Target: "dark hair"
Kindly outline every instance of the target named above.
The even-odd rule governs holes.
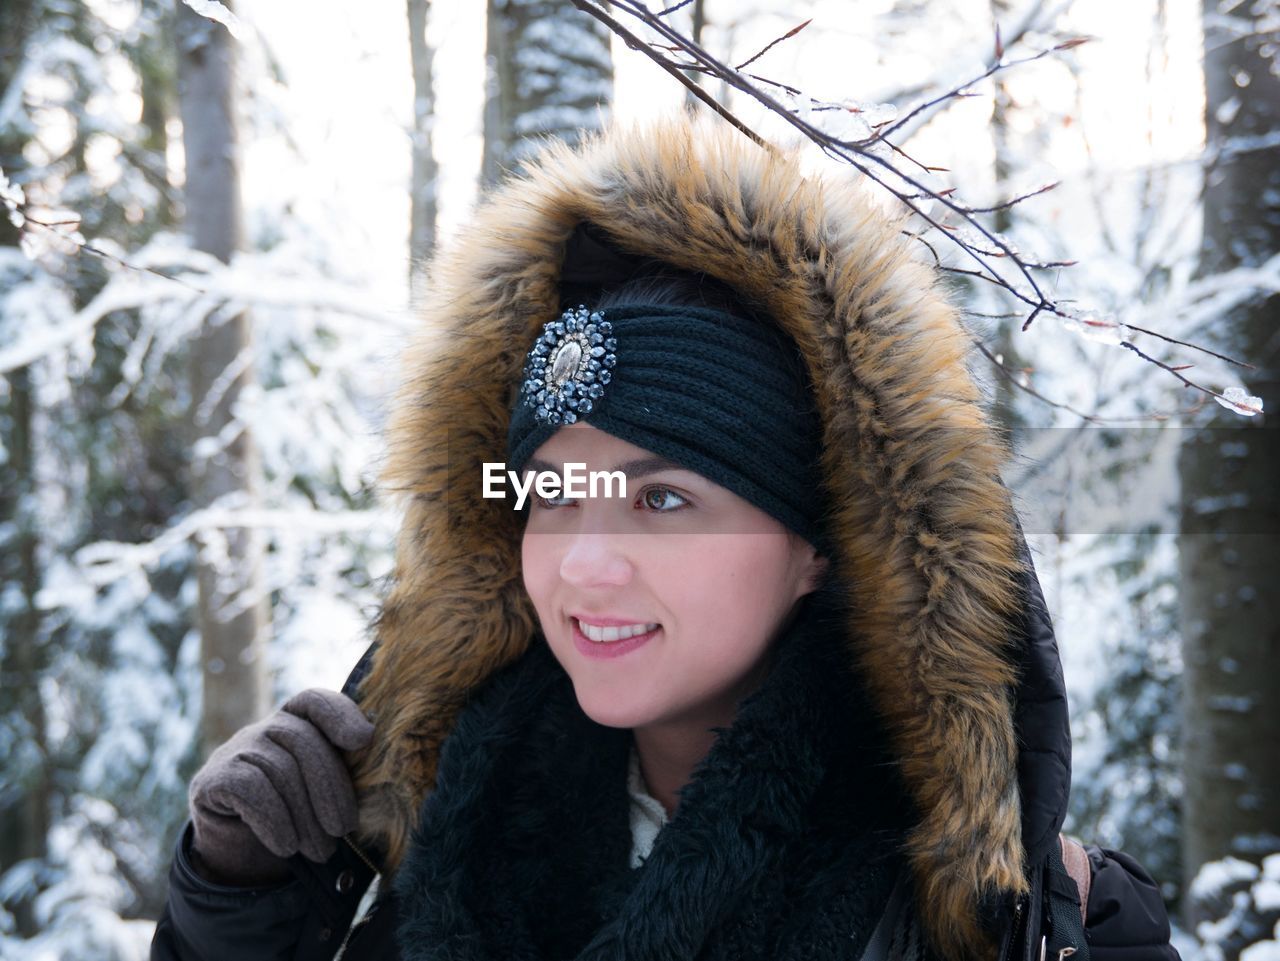
[[[609,289],[604,290],[592,306],[598,309],[646,304],[712,308],[743,317],[763,319],[763,312],[753,309],[728,285],[702,273],[681,270],[661,265],[657,265]]]

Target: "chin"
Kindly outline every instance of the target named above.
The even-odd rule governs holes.
[[[647,716],[614,699],[610,699],[605,692],[598,692],[593,696],[584,697],[582,692],[575,687],[575,693],[580,707],[591,720],[605,727],[621,729],[631,729],[648,721]]]

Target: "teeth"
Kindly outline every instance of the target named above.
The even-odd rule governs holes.
[[[604,643],[622,640],[655,630],[660,626],[656,623],[638,624],[616,627],[600,627],[588,624],[579,620],[577,621],[580,631],[591,641]]]

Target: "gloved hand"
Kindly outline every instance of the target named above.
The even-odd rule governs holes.
[[[233,885],[271,884],[288,878],[287,858],[298,852],[314,862],[324,862],[336,851],[337,840],[357,827],[357,804],[351,776],[339,750],[356,751],[369,745],[374,727],[350,698],[336,692],[315,688],[296,694],[273,715],[241,730],[214,752],[192,780],[189,793],[197,871],[211,881]]]

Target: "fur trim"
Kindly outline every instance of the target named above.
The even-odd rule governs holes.
[[[908,848],[935,946],[945,958],[976,956],[988,950],[978,903],[1025,890],[1013,719],[1009,625],[1018,605],[1019,540],[1007,492],[998,479],[1007,452],[987,421],[966,364],[968,343],[955,311],[938,292],[936,272],[917,262],[901,228],[849,179],[805,177],[795,153],[764,151],[728,127],[679,119],[642,129],[614,129],[574,148],[548,147],[527,174],[494,192],[459,239],[434,265],[425,315],[430,327],[406,353],[407,377],[388,428],[391,449],[383,483],[408,499],[391,589],[376,628],[380,645],[361,697],[377,720],[376,747],[358,765],[364,829],[399,863],[421,800],[433,786],[438,749],[471,690],[526,649],[538,625],[520,580],[518,519],[502,501],[480,498],[481,463],[503,460],[509,400],[538,326],[558,313],[558,276],[566,240],[580,221],[594,222],[626,250],[713,275],[761,306],[794,338],[808,362],[824,427],[823,466],[838,553],[834,565],[852,603],[847,649],[886,721],[906,784],[922,814]]]

